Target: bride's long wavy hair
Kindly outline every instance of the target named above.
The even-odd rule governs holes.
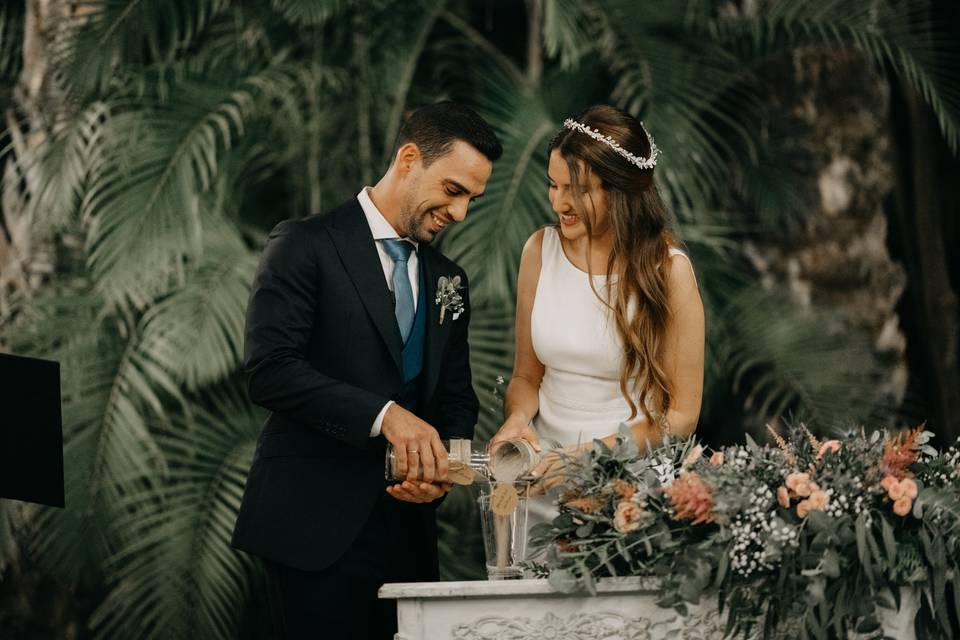
[[[586,172],[593,172],[600,180],[606,200],[606,217],[599,229],[592,211],[588,211],[580,198],[573,198],[574,208],[587,229],[588,257],[593,239],[599,235],[612,234],[612,249],[606,268],[608,285],[616,278],[617,286],[607,286],[602,296],[593,283],[593,274],[588,261],[589,280],[595,294],[609,309],[625,348],[625,355],[620,373],[620,389],[631,410],[631,421],[641,412],[647,420],[662,423],[670,403],[670,391],[663,363],[663,340],[669,313],[667,302],[667,275],[669,248],[679,244],[667,227],[668,212],[654,182],[654,169],[641,169],[620,156],[609,146],[575,130],[563,128],[550,143],[548,154],[556,149],[569,168],[572,194],[582,193]],[[652,145],[639,121],[621,110],[605,105],[594,105],[580,113],[573,119],[615,139],[622,148],[637,156],[649,157]]]

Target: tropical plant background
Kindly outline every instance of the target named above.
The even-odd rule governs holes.
[[[268,618],[259,567],[227,545],[263,413],[248,402],[239,370],[245,299],[267,231],[279,220],[325,211],[375,181],[387,164],[397,130],[407,109],[445,97],[470,103],[494,124],[505,146],[484,200],[438,243],[471,274],[475,312],[471,338],[475,383],[484,408],[478,433],[487,437],[499,423],[498,377],[510,374],[514,283],[521,245],[534,229],[552,221],[545,190],[545,146],[563,118],[595,102],[616,103],[642,118],[664,151],[657,177],[694,261],[708,314],[708,365],[700,434],[710,445],[726,444],[783,419],[803,420],[820,433],[854,424],[892,426],[925,421],[947,443],[960,434],[957,289],[959,188],[960,62],[956,3],[936,0],[687,0],[638,3],[633,0],[264,0],[9,0],[0,5],[0,108],[4,114],[0,198],[0,349],[62,362],[67,508],[60,510],[0,500],[0,636],[7,638],[262,638]],[[471,578],[483,575],[472,493],[463,490],[443,505],[441,546],[445,578]]]

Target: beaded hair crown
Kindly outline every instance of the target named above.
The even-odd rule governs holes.
[[[656,165],[660,150],[655,144],[653,138],[641,122],[641,127],[646,135],[650,143],[651,151],[649,157],[645,158],[640,157],[631,153],[625,149],[615,140],[611,136],[605,135],[597,130],[572,119],[567,118],[563,123],[566,128],[578,131],[610,147],[615,152],[629,162],[641,169],[653,169]]]

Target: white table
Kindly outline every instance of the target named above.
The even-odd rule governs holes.
[[[386,584],[379,591],[379,597],[397,599],[398,632],[394,640],[658,640],[666,638],[692,640],[722,640],[725,621],[712,602],[689,608],[688,615],[682,616],[656,605],[656,582],[650,578],[606,578],[598,581],[598,596],[570,595],[555,592],[546,580],[478,581]],[[919,607],[918,592],[906,589],[901,591],[902,611],[881,610],[880,615],[885,635],[900,640],[917,640],[911,626]],[[795,632],[784,630],[780,637],[798,637]]]
[[[691,607],[688,616],[679,616],[675,611],[656,606],[654,584],[646,578],[612,578],[598,581],[598,596],[561,594],[553,590],[546,580],[516,580],[386,584],[379,591],[380,598],[396,598],[398,606],[398,640],[651,640],[668,637],[707,640],[722,639],[724,620],[712,606]]]

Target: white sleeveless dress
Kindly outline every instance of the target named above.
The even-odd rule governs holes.
[[[609,310],[598,298],[590,286],[588,274],[574,266],[563,252],[557,227],[548,227],[544,230],[541,268],[531,316],[532,347],[545,370],[539,393],[539,412],[532,424],[544,444],[553,441],[562,446],[571,446],[615,433],[619,425],[629,420],[630,408],[620,391],[619,380],[624,348]],[[529,499],[528,527],[551,520],[557,512],[552,495]],[[594,285],[600,296],[606,296],[607,280],[606,275],[594,275]],[[681,251],[671,248],[670,255],[684,255]],[[633,423],[644,419],[641,414]]]

